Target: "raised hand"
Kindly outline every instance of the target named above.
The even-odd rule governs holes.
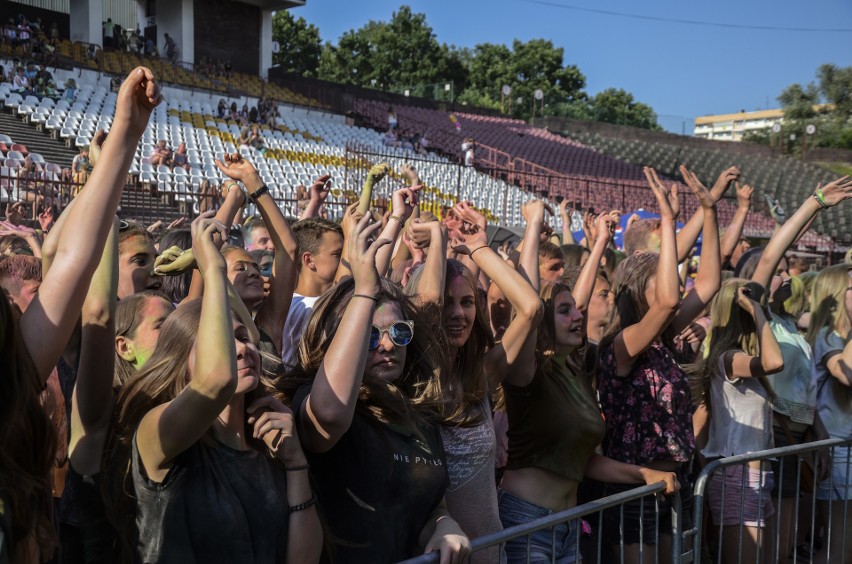
[[[754,316],[756,310],[760,309],[760,305],[753,299],[751,288],[744,286],[737,289],[737,304],[746,311],[749,315]]]
[[[676,338],[689,344],[700,344],[706,338],[706,329],[699,323],[693,323],[685,328]]]
[[[392,214],[400,218],[400,224],[404,225],[413,212],[414,208],[418,205],[419,199],[419,191],[422,186],[414,186],[414,187],[398,189],[392,195]]]
[[[715,199],[707,188],[703,185],[694,172],[688,170],[685,165],[680,165],[680,171],[684,180],[698,200],[703,209],[710,209],[715,207],[716,203]]]
[[[730,183],[739,179],[741,173],[737,166],[731,166],[724,170],[719,176],[714,184],[712,191],[715,193],[724,194],[730,185]]]
[[[432,221],[426,222],[419,218],[408,223],[405,234],[408,239],[416,248],[420,249],[429,248],[432,238],[437,235],[443,237],[447,237],[447,227],[436,221]]]
[[[459,202],[454,208],[455,213],[457,214],[462,223],[451,242],[452,247],[455,252],[461,254],[471,254],[477,249],[487,245],[486,221],[484,216],[473,208],[470,202]]]
[[[736,190],[738,207],[743,208],[750,208],[751,204],[751,198],[754,191],[750,185],[746,184],[741,187],[738,181],[735,184],[735,188]]]
[[[177,229],[182,227],[186,224],[187,218],[183,217],[179,217],[168,225],[166,229],[168,230]]]
[[[197,266],[194,254],[192,249],[184,250],[177,246],[173,246],[164,251],[155,259],[154,270],[154,275],[167,276],[180,275],[193,269]]]
[[[375,165],[371,167],[368,173],[368,177],[375,183],[381,181],[391,170],[390,164],[385,163],[381,163]]]
[[[616,228],[617,222],[610,213],[603,213],[598,215],[595,221],[595,230],[596,234],[595,241],[602,239],[608,242],[612,237]]]
[[[47,206],[42,212],[38,214],[37,218],[43,232],[47,232],[53,225],[55,218],[53,214],[53,206]]]
[[[365,214],[358,211],[358,203],[353,203],[347,207],[341,222],[341,226],[344,234],[348,234],[352,231],[359,221],[363,218]]]
[[[107,135],[105,131],[101,129],[97,130],[90,143],[89,148],[89,161],[91,166],[94,166],[98,160],[103,147],[104,142],[106,141]]]
[[[331,175],[327,174],[314,180],[309,190],[310,199],[321,203],[325,201],[330,191],[330,185]]]
[[[25,203],[23,202],[16,202],[14,203],[7,203],[5,210],[6,220],[14,225],[18,225],[22,223]]]
[[[660,214],[663,219],[676,220],[679,214],[679,208],[677,184],[673,184],[670,190],[666,188],[660,180],[655,170],[651,167],[644,167],[643,171],[651,189],[654,194],[660,209]]]
[[[123,126],[128,128],[128,132],[134,139],[140,137],[146,128],[152,111],[162,100],[159,84],[151,70],[141,66],[132,70],[121,86],[117,98],[115,115],[113,121],[113,130],[116,130],[116,126]]]
[[[847,199],[852,198],[852,180],[848,175],[835,180],[821,188],[824,201],[828,207],[834,206]],[[818,191],[821,186],[817,186]]]
[[[364,215],[350,230],[346,235],[350,267],[355,284],[355,293],[363,293],[369,295],[374,295],[380,290],[379,277],[376,266],[376,254],[379,248],[392,242],[388,239],[380,239],[370,242],[370,237],[379,232],[381,226],[380,222],[371,223],[371,215]]]
[[[408,181],[410,186],[415,186],[421,184],[419,176],[413,166],[409,164],[404,164],[401,168],[400,174]]]
[[[227,239],[228,235],[224,224],[214,218],[215,212],[209,211],[198,216],[191,224],[191,229],[193,245],[192,249],[195,258],[202,273],[206,272],[210,269],[215,268],[226,269],[226,264],[224,258],[219,250],[219,246],[214,240],[214,236],[218,234],[223,241]]]
[[[224,163],[219,160],[215,160],[215,164],[220,171],[231,179],[242,182],[249,191],[253,192],[262,186],[262,182],[256,168],[250,162],[246,160],[238,153],[223,155]]]

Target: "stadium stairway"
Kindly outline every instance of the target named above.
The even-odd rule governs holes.
[[[17,143],[25,145],[29,152],[41,154],[47,162],[55,163],[64,168],[70,167],[73,158],[79,151],[68,147],[58,139],[54,139],[45,131],[40,131],[32,124],[25,123],[15,115],[7,111],[0,111],[0,133],[7,135]]]
[[[72,160],[78,151],[65,145],[61,140],[52,138],[46,131],[41,131],[33,124],[24,123],[21,119],[7,111],[0,111],[0,133],[7,135],[17,143],[25,145],[29,152],[41,154],[46,162],[59,164],[63,168],[70,167]],[[170,206],[164,206],[158,196],[152,194],[148,191],[134,186],[128,186],[123,193],[120,204],[120,216],[133,218],[144,223],[152,223],[158,220],[169,222],[177,218],[181,215],[178,210]]]

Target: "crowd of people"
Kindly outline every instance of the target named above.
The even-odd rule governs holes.
[[[340,224],[319,217],[331,177],[319,177],[305,192],[307,202],[298,221],[288,222],[252,164],[235,153],[216,163],[227,179],[190,225],[144,226],[115,217],[129,165],[161,92],[154,74],[140,66],[122,83],[108,140],[98,134],[86,156],[85,186],[61,214],[45,216],[38,231],[26,225],[26,202],[10,205],[0,228],[0,282],[8,300],[0,300],[0,447],[0,559],[12,562],[220,561],[239,562],[392,562],[438,550],[441,562],[580,562],[579,524],[572,522],[472,554],[470,539],[565,510],[593,497],[663,482],[666,495],[680,492],[683,518],[689,519],[693,476],[705,462],[806,440],[806,434],[852,440],[851,264],[811,271],[786,255],[817,214],[852,197],[852,180],[845,177],[817,188],[763,246],[748,249],[742,233],[753,195],[732,166],[709,189],[685,166],[680,173],[700,207],[678,232],[679,194],[648,167],[644,172],[659,207],[659,219],[632,219],[620,250],[612,243],[620,212],[608,210],[592,218],[583,241],[573,241],[567,200],[557,210],[539,199],[524,205],[524,236],[516,247],[491,248],[485,217],[469,202],[460,202],[438,217],[418,208],[421,181],[410,165],[400,171],[408,186],[395,190],[384,217],[370,209],[373,189],[391,171],[376,164]],[[780,562],[798,541],[792,501],[777,509],[772,502],[800,496],[796,459],[742,465],[714,475],[707,494],[725,563],[772,552],[770,527],[777,526]],[[658,504],[636,500],[606,515],[601,551],[620,550],[626,562],[669,561],[672,528],[666,496]],[[837,448],[813,483],[833,562],[851,562],[849,449]],[[739,209],[723,231],[717,222],[716,203],[733,188]],[[692,277],[685,266],[700,235],[699,265]],[[235,222],[250,201],[261,216]],[[561,238],[550,225],[556,213],[563,218]]]

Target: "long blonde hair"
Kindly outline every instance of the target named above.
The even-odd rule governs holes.
[[[738,350],[755,357],[760,354],[758,338],[754,321],[751,315],[738,305],[737,293],[740,288],[745,287],[751,289],[751,296],[755,301],[762,302],[763,290],[760,285],[741,278],[732,278],[724,282],[711,304],[710,311],[711,327],[707,333],[703,358],[693,365],[688,367],[693,403],[697,405],[704,404],[710,409],[709,389],[713,378],[717,376],[719,358],[730,350]]]
[[[849,282],[849,275],[850,265],[843,264],[828,267],[819,272],[814,281],[811,296],[811,319],[806,339],[813,348],[820,330],[824,327],[836,332],[845,340],[848,336],[850,329],[850,322],[845,307],[845,297]]]

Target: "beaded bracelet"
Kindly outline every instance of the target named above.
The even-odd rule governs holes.
[[[290,506],[288,509],[289,515],[306,509],[316,504],[317,502],[317,498],[315,494],[312,494],[311,498],[305,502],[294,506]]]
[[[399,216],[395,215],[391,215],[390,217],[389,215],[389,220],[395,220],[401,223],[402,223],[402,218]]]

